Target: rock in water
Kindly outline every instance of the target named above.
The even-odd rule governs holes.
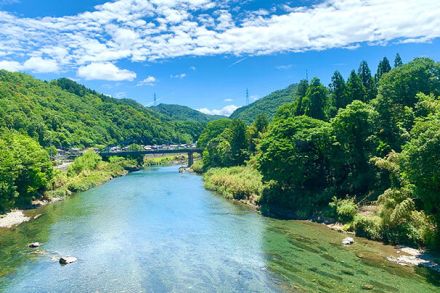
[[[354,243],[354,239],[351,237],[347,237],[343,239],[342,242],[343,245],[350,245]]]
[[[28,246],[31,248],[36,248],[40,247],[41,244],[38,242],[32,242],[34,243],[30,243]]]
[[[70,264],[77,261],[77,258],[70,256],[65,256],[67,257],[62,257],[59,259],[59,263],[64,265],[69,264]]]

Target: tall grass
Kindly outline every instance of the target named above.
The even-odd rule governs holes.
[[[205,187],[210,190],[216,191],[225,197],[231,199],[244,200],[248,200],[254,203],[258,202],[258,201],[261,196],[263,188],[262,177],[258,171],[250,167],[238,166],[237,167],[223,168],[215,168],[211,169],[204,174]]]

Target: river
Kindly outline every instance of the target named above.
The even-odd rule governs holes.
[[[298,221],[285,221],[266,218],[247,208],[224,199],[204,189],[201,177],[191,174],[180,174],[176,166],[155,168],[137,172],[113,180],[101,186],[36,211],[41,215],[37,220],[20,225],[15,230],[0,230],[0,291],[9,292],[297,292],[354,292],[371,289],[375,292],[440,292],[438,278],[425,269],[402,267],[386,261],[384,256],[395,252],[392,247],[357,238],[355,244],[349,247],[340,246],[344,235],[330,230],[322,225]],[[78,257],[78,262],[62,267],[57,261],[58,257],[68,255]],[[44,244],[38,249],[29,249],[27,243],[38,241]]]

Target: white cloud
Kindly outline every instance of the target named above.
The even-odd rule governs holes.
[[[186,77],[188,75],[185,73],[181,73],[179,74],[172,75],[169,77],[177,79],[182,79]]]
[[[77,75],[82,78],[89,80],[100,80],[117,81],[121,81],[126,80],[130,81],[136,78],[136,73],[128,70],[119,68],[115,65],[111,63],[107,62],[100,63],[91,63],[87,65],[79,67],[77,71]]]
[[[138,83],[138,86],[146,85],[150,86],[154,86],[157,80],[154,76],[149,76],[147,77],[143,80]]]
[[[54,60],[50,59],[46,59],[39,57],[32,57],[30,58],[24,62],[23,67],[24,70],[29,70],[33,72],[42,73],[46,73],[55,72],[59,71],[59,67],[57,62]]]
[[[13,61],[8,61],[4,60],[6,61],[0,61],[0,69],[2,69],[14,72],[16,71],[20,71],[22,67],[22,66],[19,62]]]
[[[225,100],[224,98],[224,102],[231,102],[234,100],[230,98],[226,98]]]
[[[71,16],[58,17],[24,18],[0,10],[0,63],[4,67],[41,72],[57,71],[63,68],[91,71],[91,64],[110,66],[120,60],[139,62],[186,56],[199,56],[223,54],[242,56],[268,54],[279,52],[296,52],[334,48],[356,48],[363,44],[375,44],[427,42],[440,37],[440,0],[324,0],[318,5],[299,7],[285,6],[283,10],[274,11],[263,10],[245,11],[237,5],[236,1],[192,0],[115,0],[96,6],[94,10]],[[134,80],[134,73],[115,67],[109,78]],[[27,66],[9,62],[30,58]]]
[[[200,112],[211,115],[215,115],[230,116],[235,110],[239,108],[238,106],[234,105],[227,105],[220,109],[214,109],[202,108],[197,110],[200,111]]]
[[[50,59],[46,59],[39,57],[31,57],[22,64],[16,61],[0,61],[0,69],[5,69],[9,71],[23,71],[27,70],[38,73],[44,73],[55,72],[59,71],[58,63],[54,60]]]

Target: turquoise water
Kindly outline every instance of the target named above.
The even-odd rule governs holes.
[[[384,256],[393,252],[392,248],[357,238],[356,244],[349,248],[339,245],[343,235],[316,224],[296,221],[283,221],[265,218],[246,208],[228,201],[204,189],[201,177],[190,174],[178,174],[178,166],[157,168],[133,173],[35,212],[42,214],[37,220],[23,224],[13,231],[0,231],[0,291],[11,292],[281,292],[285,291],[328,292],[356,292],[368,288],[376,292],[440,292],[435,276],[424,270],[398,267],[384,260]],[[78,262],[65,266],[58,265],[57,258],[63,254],[78,257]],[[34,250],[27,248],[27,243],[37,241],[44,243],[40,249]]]

